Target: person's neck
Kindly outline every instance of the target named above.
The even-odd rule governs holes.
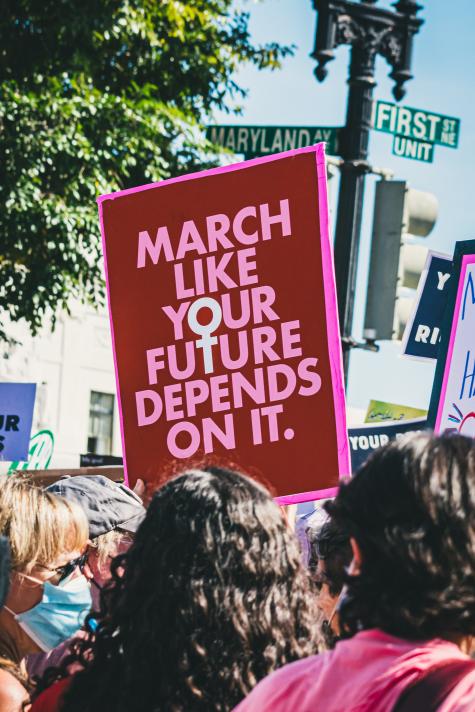
[[[0,612],[0,647],[2,651],[2,656],[12,660],[16,664],[21,665],[28,654],[38,652],[39,649],[20,627],[14,617],[9,611],[2,609]]]
[[[444,640],[454,643],[462,652],[468,655],[472,654],[474,646],[474,637],[470,635],[464,635],[460,633],[449,633],[442,636]]]

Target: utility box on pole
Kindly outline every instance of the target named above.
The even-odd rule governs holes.
[[[415,293],[427,254],[427,248],[412,241],[412,237],[426,237],[431,231],[437,219],[437,200],[432,194],[411,189],[405,181],[381,180],[376,185],[370,265],[368,281],[367,299],[363,337],[368,340],[388,340],[401,338],[404,327],[410,315]]]

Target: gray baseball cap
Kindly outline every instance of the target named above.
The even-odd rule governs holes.
[[[135,532],[144,518],[146,511],[141,499],[133,491],[123,484],[117,483],[102,475],[94,475],[92,476],[70,476],[61,479],[46,488],[46,491],[77,503],[84,509],[89,523],[89,536],[93,539],[110,531],[118,529],[131,532]]]

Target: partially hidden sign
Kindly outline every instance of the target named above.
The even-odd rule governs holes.
[[[48,468],[52,458],[54,449],[54,435],[50,430],[44,429],[39,431],[31,438],[28,451],[26,457],[21,458],[22,461],[16,461],[12,462],[8,471],[9,473],[21,470],[45,470]]]
[[[36,383],[0,383],[0,460],[7,462],[26,459],[28,455],[36,390]]]
[[[443,328],[429,413],[429,421],[436,432],[455,431],[475,438],[475,240],[456,243],[454,258],[453,276]]]
[[[367,424],[349,429],[349,437],[351,453],[352,468],[353,474],[360,468],[372,453],[392,440],[400,438],[410,433],[416,433],[426,429],[427,425],[427,418],[415,418],[410,420],[405,420],[397,422],[382,422]]]
[[[298,502],[332,495],[340,477],[350,474],[339,334],[329,229],[324,146],[319,145],[176,178],[98,198],[99,204],[120,403],[125,469],[131,485],[138,478],[156,482],[173,462],[218,458],[264,476],[282,502]]]
[[[416,408],[410,406],[402,405],[375,400],[371,400],[368,407],[365,419],[365,423],[371,423],[394,422],[405,421],[420,418],[425,418],[427,415],[427,411],[422,409]]]
[[[418,360],[436,360],[439,346],[441,327],[446,306],[452,268],[452,257],[435,252],[429,251],[424,269],[420,278],[412,315],[407,323],[402,340],[402,354]]]

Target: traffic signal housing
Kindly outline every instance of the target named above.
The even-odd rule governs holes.
[[[363,337],[369,341],[401,339],[406,324],[413,308],[415,294],[429,249],[417,242],[415,238],[425,238],[431,233],[437,219],[438,205],[436,197],[429,193],[410,188],[406,181],[382,180],[376,183],[370,263]]]

